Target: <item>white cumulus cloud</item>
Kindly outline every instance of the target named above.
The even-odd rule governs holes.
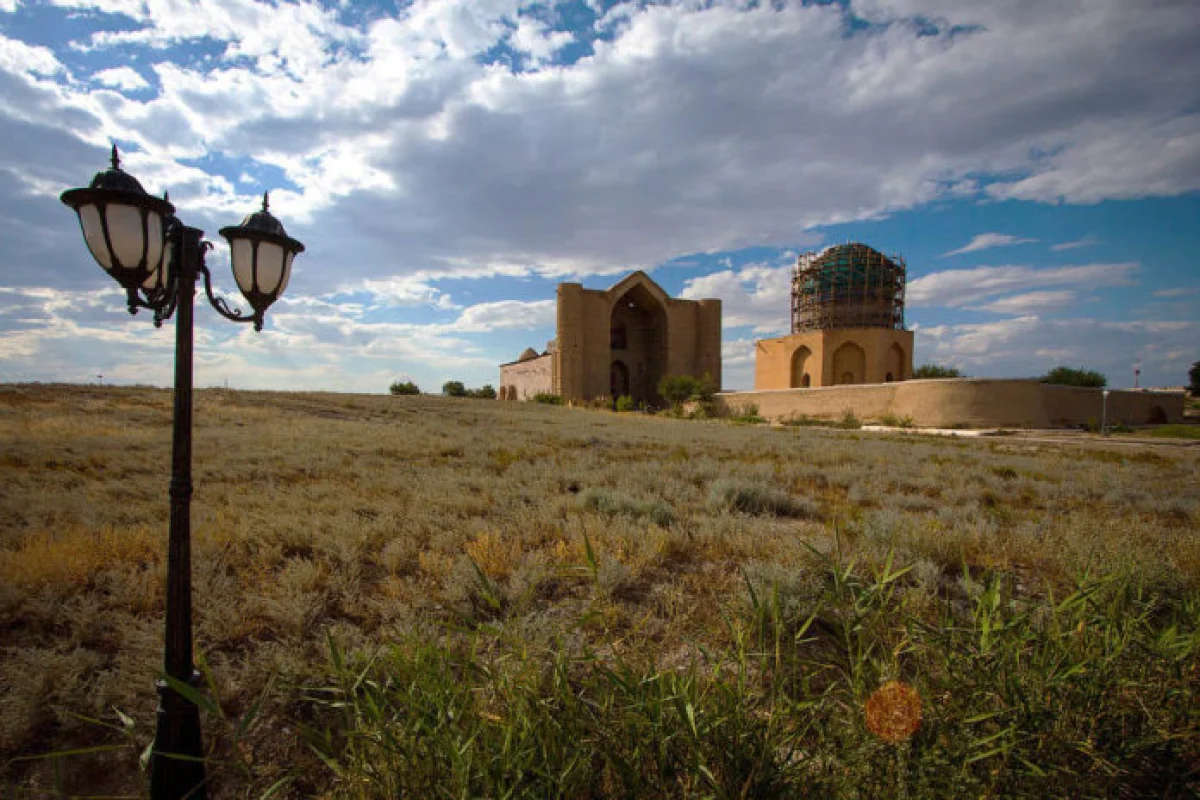
[[[1076,300],[1076,292],[1067,290],[1043,291],[1024,293],[998,299],[984,305],[972,307],[976,310],[1005,314],[1022,315],[1040,311],[1065,310]]]
[[[449,329],[462,332],[486,332],[505,329],[522,330],[555,325],[556,300],[526,301],[503,300],[477,304],[465,308]]]
[[[1132,386],[1134,364],[1140,364],[1144,374],[1163,385],[1179,385],[1184,382],[1190,361],[1194,359],[1194,340],[1200,333],[1200,323],[1189,321],[1132,320],[1123,322],[1085,318],[1071,319],[1046,319],[1033,316],[1023,316],[1001,321],[925,327],[916,332],[915,353],[917,363],[936,363],[956,366],[977,377],[1035,377],[1060,364],[1095,369],[1107,375],[1112,387]]]
[[[1090,264],[1039,269],[1027,266],[989,266],[966,269],[940,271],[919,277],[908,284],[907,301],[910,306],[930,306],[959,307],[974,305],[1001,294],[1026,292],[1053,287],[1069,287],[1073,290],[1090,290],[1096,288],[1131,285],[1140,267],[1134,262]]]
[[[1102,243],[1097,237],[1091,236],[1086,236],[1081,239],[1058,243],[1052,246],[1051,250],[1057,252],[1067,251],[1084,247],[1094,246]]]
[[[135,70],[127,66],[122,66],[102,70],[93,74],[92,78],[103,85],[125,91],[133,91],[148,88],[149,84],[142,75]]]
[[[965,245],[957,249],[944,253],[941,257],[948,257],[998,247],[1037,242],[1032,238],[1022,238],[1017,236],[997,233],[984,233],[975,236]]]
[[[852,0],[845,4],[624,3],[608,10],[594,28],[570,32],[591,52],[570,64],[557,62],[568,40],[546,7],[509,0],[424,0],[367,14],[320,3],[247,0],[54,0],[104,23],[74,46],[111,65],[134,64],[152,88],[125,95],[71,74],[80,54],[0,33],[0,170],[10,177],[0,195],[0,287],[107,285],[63,220],[57,193],[104,168],[110,140],[129,144],[126,165],[154,193],[169,189],[186,222],[212,232],[241,218],[269,187],[277,216],[308,246],[289,292],[316,299],[370,280],[398,306],[453,310],[449,296],[433,288],[434,278],[502,275],[581,276],[649,267],[681,255],[759,245],[794,245],[815,227],[882,216],[936,201],[1011,198],[1041,202],[1089,203],[1111,198],[1179,195],[1200,189],[1200,117],[1194,101],[1200,66],[1193,3],[1170,0],[1057,0],[980,3],[961,0]],[[912,281],[911,304],[965,306],[1002,302],[1007,296],[1130,284],[1136,264],[1092,264],[1062,270],[1003,267],[936,273]],[[700,278],[688,290],[725,298],[727,318],[771,332],[786,330],[787,268],[768,265]],[[324,352],[410,353],[386,340],[390,332],[344,310],[307,323],[279,314],[289,342]],[[422,331],[442,339],[410,357],[485,358],[449,344],[450,333]],[[176,46],[204,41],[216,51],[206,60]],[[461,322],[514,318],[478,310]],[[255,186],[235,180],[245,172],[277,185]],[[73,363],[66,346],[45,363]],[[856,26],[847,9],[873,23]]]

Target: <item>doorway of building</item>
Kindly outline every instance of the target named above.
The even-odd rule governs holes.
[[[628,367],[621,360],[616,360],[611,363],[610,372],[610,392],[611,396],[614,400],[619,397],[630,394],[630,383]]]

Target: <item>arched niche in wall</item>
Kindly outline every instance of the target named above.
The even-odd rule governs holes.
[[[808,377],[808,363],[812,354],[810,349],[806,346],[800,346],[794,351],[791,361],[791,376],[789,385],[793,388],[799,388],[807,387],[811,381],[805,382]]]
[[[853,342],[846,342],[835,350],[832,360],[832,372],[835,385],[859,384],[865,382],[865,371],[866,361],[865,352],[862,347]]]
[[[905,367],[905,354],[902,347],[897,343],[893,343],[889,348],[886,356],[885,367],[885,372],[892,377],[886,378],[889,382],[893,380],[901,381],[907,378]]]

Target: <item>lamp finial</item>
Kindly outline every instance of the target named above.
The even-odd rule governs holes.
[[[267,212],[269,208],[269,192],[265,191],[263,195],[262,211]]]
[[[118,149],[116,143],[113,143],[111,151],[111,161],[112,169],[116,170],[120,168],[120,165]]]

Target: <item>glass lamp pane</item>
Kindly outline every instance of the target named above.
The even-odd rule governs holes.
[[[79,206],[78,211],[82,230],[88,247],[96,261],[106,270],[110,270],[112,266],[111,256],[105,243],[100,213],[95,205]]]
[[[295,254],[292,252],[287,252],[285,260],[283,274],[283,278],[278,290],[277,297],[282,295],[288,284],[291,272],[293,259]]]
[[[231,243],[231,260],[235,279],[241,291],[245,294],[253,291],[252,267],[253,255],[253,246],[251,241],[247,239],[234,239]]]
[[[118,204],[110,204],[106,210],[110,240],[116,260],[126,269],[136,269],[141,261],[145,242],[143,232],[141,211],[136,207]]]
[[[162,280],[164,287],[169,281],[174,267],[173,258],[173,245],[169,242],[164,242],[164,247],[163,262],[161,271],[162,275]]]
[[[284,254],[283,248],[279,245],[267,242],[260,242],[258,250],[257,283],[257,289],[261,294],[275,295],[282,281],[283,274]]]
[[[151,272],[142,283],[143,288],[151,291],[160,288],[159,279],[161,273],[161,269]]]
[[[147,267],[152,269],[162,261],[164,243],[163,238],[163,221],[161,215],[155,212],[147,212],[147,237],[148,241],[146,251]]]
[[[160,215],[151,211],[148,216],[149,231],[148,236],[147,269],[152,270],[142,285],[146,290],[153,290],[165,288],[168,274],[169,248],[164,252],[163,230]]]

